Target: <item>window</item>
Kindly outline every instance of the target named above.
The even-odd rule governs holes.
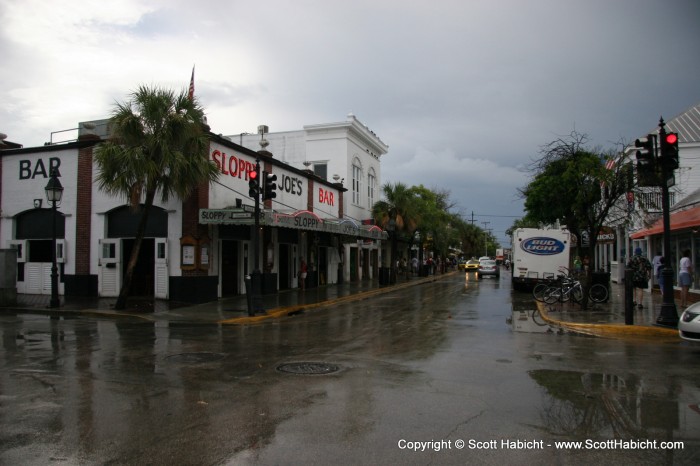
[[[359,159],[354,159],[352,167],[352,200],[353,204],[359,205],[361,202],[360,196],[361,190],[362,170],[359,164]]]
[[[373,207],[374,203],[376,183],[376,179],[375,174],[373,169],[370,169],[370,173],[368,175],[368,187],[367,185],[368,191],[368,208],[371,210]]]
[[[325,180],[327,180],[327,163],[315,163],[313,166],[314,174],[321,178]]]

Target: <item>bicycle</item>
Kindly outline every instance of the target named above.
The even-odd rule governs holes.
[[[532,292],[534,299],[541,302],[544,301],[544,294],[550,287],[555,286],[561,286],[563,280],[573,278],[570,270],[566,267],[560,266],[558,270],[560,272],[557,278],[549,277],[545,278],[544,281],[539,283],[535,285]]]
[[[543,301],[548,304],[552,304],[556,302],[566,302],[572,298],[576,303],[580,303],[583,299],[583,288],[580,281],[569,277],[565,277],[559,286],[549,286],[543,293]],[[608,298],[608,291],[606,286],[596,283],[591,286],[588,293],[589,299],[596,303],[600,303],[605,302]]]

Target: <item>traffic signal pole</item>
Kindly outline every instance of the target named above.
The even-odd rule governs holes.
[[[665,260],[662,271],[663,281],[663,298],[659,316],[657,317],[656,324],[660,326],[676,328],[679,320],[674,299],[673,278],[674,274],[671,262],[670,215],[669,185],[672,181],[675,167],[672,158],[673,156],[666,147],[667,135],[662,117],[659,124],[660,148],[660,155],[659,160],[661,167],[662,208],[663,212],[663,244]]]
[[[260,248],[259,244],[260,224],[260,196],[261,192],[260,175],[260,166],[259,159],[256,158],[255,170],[248,173],[250,190],[249,195],[254,199],[254,221],[251,241],[252,245],[253,263],[253,272],[245,276],[245,281],[249,316],[253,316],[257,313],[264,313],[261,294],[262,276],[260,269],[259,262]]]

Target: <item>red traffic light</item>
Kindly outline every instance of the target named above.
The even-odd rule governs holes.
[[[253,171],[249,171],[248,174],[249,180],[255,180],[257,177],[257,171],[255,170],[251,170]]]
[[[678,138],[677,134],[673,133],[671,133],[666,135],[666,143],[669,144],[676,144],[678,140]]]

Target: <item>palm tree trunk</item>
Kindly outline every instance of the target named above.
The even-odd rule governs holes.
[[[150,210],[156,193],[154,189],[149,189],[147,192],[144,206],[138,226],[134,243],[128,263],[120,293],[114,307],[115,310],[122,310],[126,308],[127,300],[130,290],[135,268],[137,263],[143,238],[144,236]]]

